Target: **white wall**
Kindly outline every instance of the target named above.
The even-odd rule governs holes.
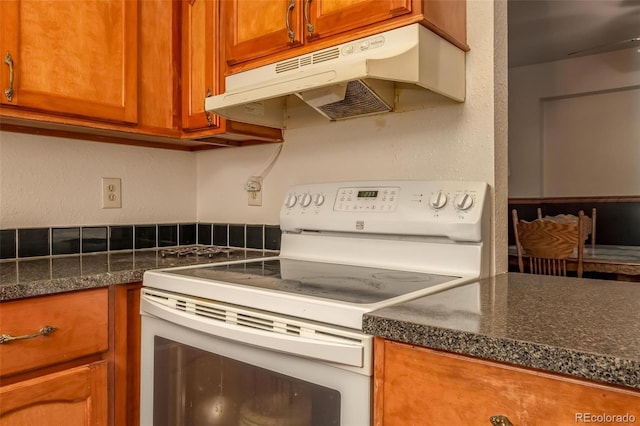
[[[583,196],[631,196],[640,194],[640,87],[636,89],[601,92],[579,96],[549,99],[543,102],[542,181],[544,197]]]
[[[6,132],[0,132],[0,229],[12,228],[110,224],[136,224],[195,221],[196,216],[196,158],[192,153],[67,139]],[[122,209],[101,209],[101,177],[118,177],[122,179]]]
[[[611,177],[621,175],[621,167],[629,167],[624,163],[598,155],[599,150],[589,149],[589,145],[602,144],[612,151],[617,150],[620,156],[635,160],[637,166],[640,140],[635,141],[635,151],[629,151],[629,140],[636,131],[640,115],[639,102],[637,98],[626,112],[632,120],[621,121],[618,134],[614,127],[606,124],[620,118],[611,107],[598,116],[584,117],[586,127],[596,128],[600,125],[610,130],[606,139],[598,141],[596,132],[582,133],[582,138],[571,138],[565,142],[571,145],[567,152],[582,151],[582,162],[566,160],[564,174],[575,179],[585,173],[586,167],[598,167],[598,175],[612,180],[608,188],[590,188],[590,182],[598,179],[595,174],[592,178],[580,181],[581,187],[561,188],[555,185],[560,181],[548,172],[545,183],[544,170],[551,170],[544,165],[545,129],[544,112],[553,103],[555,109],[561,104],[568,108],[575,108],[575,102],[583,103],[604,94],[618,98],[614,104],[618,106],[627,101],[621,98],[632,98],[640,85],[640,54],[633,48],[613,52],[509,69],[509,197],[532,197],[586,195],[640,195],[640,183],[633,180],[621,179],[628,184],[621,188]],[[547,134],[547,149],[553,141],[548,138],[558,137],[561,126],[555,126],[557,131]],[[577,127],[568,134],[575,135],[580,134]],[[624,170],[622,174],[629,176],[634,171]]]
[[[506,143],[506,80],[506,54],[505,41],[506,11],[502,2],[470,1],[468,5],[468,42],[472,49],[467,55],[467,100],[461,104],[449,102],[418,111],[381,115],[319,125],[292,118],[284,135],[285,142],[280,156],[264,180],[263,203],[261,207],[249,206],[243,186],[248,177],[262,170],[276,149],[275,144],[198,153],[198,220],[206,221],[277,224],[280,206],[289,185],[307,182],[350,179],[391,179],[395,178],[477,180],[488,182],[500,207],[492,212],[492,223],[498,224],[487,240],[497,252],[497,272],[506,270],[506,203]],[[494,29],[494,14],[498,26]],[[500,115],[494,114],[497,107]]]

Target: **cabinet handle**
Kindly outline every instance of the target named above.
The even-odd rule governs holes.
[[[0,335],[0,344],[8,343],[12,341],[29,339],[41,336],[47,336],[56,330],[56,328],[52,326],[47,325],[42,328],[36,333],[25,335],[14,337],[10,335],[6,334]]]
[[[490,417],[490,421],[493,426],[513,426],[513,425],[506,416],[500,415],[495,415],[497,416],[492,416]]]
[[[9,67],[9,87],[4,90],[5,95],[8,101],[12,101],[14,93],[13,87],[14,85],[14,73],[13,60],[11,54],[7,53],[5,57],[4,61]]]
[[[290,0],[288,8],[286,13],[285,20],[288,36],[291,44],[293,44],[295,39],[295,34],[293,30],[291,29],[290,18],[291,13],[295,7],[295,0]]]
[[[307,30],[310,36],[313,35],[314,29],[314,27],[311,22],[309,16],[309,10],[310,4],[313,0],[305,0],[304,17],[306,24]]]
[[[204,110],[207,122],[208,127],[210,127],[213,125],[213,121],[211,113],[206,110],[206,98],[212,95],[212,90],[209,88],[206,93],[204,101]]]

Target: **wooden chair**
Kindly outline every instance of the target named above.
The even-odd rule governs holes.
[[[567,276],[567,259],[572,257],[577,248],[577,276],[582,277],[583,269],[584,237],[582,239],[584,222],[584,212],[580,211],[576,221],[559,221],[543,219],[537,219],[530,222],[518,219],[517,210],[512,210],[515,239],[518,257],[518,264],[520,272],[525,272],[524,263],[524,255],[528,257],[529,273],[562,276]]]
[[[583,221],[583,237],[585,241],[586,241],[590,234],[591,238],[590,242],[592,249],[596,243],[596,208],[592,208],[591,213],[591,217],[585,215]],[[574,215],[570,214],[561,214],[554,216],[549,216],[547,215],[543,217],[541,208],[537,208],[537,215],[538,219],[542,219],[553,220],[562,222],[573,221],[577,221],[578,217]]]

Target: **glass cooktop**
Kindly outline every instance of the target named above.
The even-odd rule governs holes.
[[[453,280],[460,277],[404,271],[287,259],[273,259],[269,260],[229,264],[216,264],[195,268],[164,271],[168,273],[208,281],[252,287],[262,290],[282,292],[346,302],[367,304],[380,302]]]

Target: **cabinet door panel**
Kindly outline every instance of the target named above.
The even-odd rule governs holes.
[[[375,343],[374,419],[376,425],[440,424],[444,419],[447,424],[464,425],[490,425],[489,418],[495,415],[504,415],[515,425],[546,426],[552,424],[558,426],[576,425],[581,414],[628,414],[640,419],[640,392],[561,376],[433,350],[377,339]]]
[[[182,127],[187,130],[203,128],[214,128],[218,126],[220,120],[217,116],[205,113],[204,106],[204,100],[207,95],[218,94],[218,85],[214,78],[218,73],[218,40],[216,28],[218,20],[217,7],[213,0],[189,2],[182,2],[182,79],[183,83],[182,104]]]
[[[221,5],[222,23],[224,30],[224,40],[226,63],[231,65],[272,54],[284,51],[301,44],[302,36],[302,0],[223,0]],[[293,33],[293,42],[290,38],[287,26],[287,21]]]
[[[39,426],[80,425],[94,426],[107,424],[107,370],[106,361],[100,361],[92,364],[70,369],[17,383],[0,388],[0,423],[4,426],[39,425]]]
[[[309,28],[305,27],[305,36],[310,41],[316,38],[328,36],[373,24],[405,14],[411,13],[411,0],[310,0],[311,14],[310,20],[313,27],[313,33],[309,34]]]
[[[36,110],[116,121],[135,122],[137,117],[136,101],[137,73],[137,2],[122,0],[78,1],[57,1],[22,0],[1,2],[0,9],[3,17],[9,17],[14,20],[6,34],[3,28],[3,54],[8,53],[13,57],[14,96],[11,101],[4,95],[1,103]],[[5,86],[10,79],[8,66],[3,66],[2,81]]]

